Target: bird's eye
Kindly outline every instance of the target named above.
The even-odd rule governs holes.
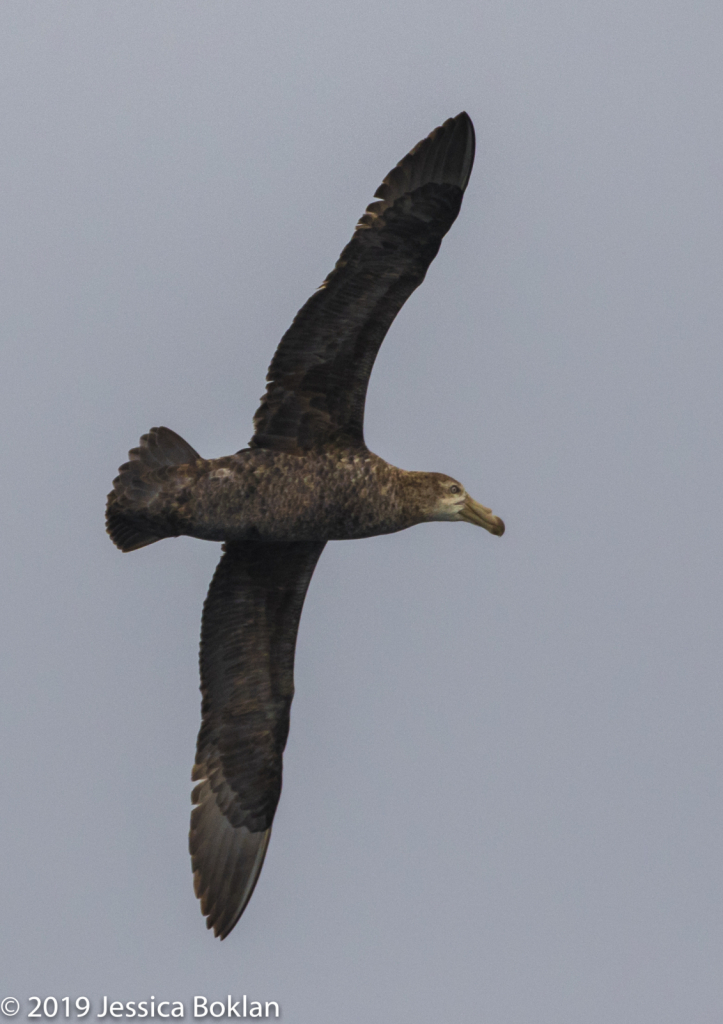
[[[451,494],[455,494],[460,493],[460,487],[456,485],[452,485],[450,488],[450,492]]]

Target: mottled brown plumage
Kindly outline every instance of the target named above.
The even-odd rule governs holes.
[[[327,540],[372,537],[431,520],[468,521],[501,535],[503,522],[468,496],[461,484],[442,474],[405,472],[368,451],[363,440],[363,412],[368,381],[377,351],[396,313],[420,282],[459,211],[474,157],[474,130],[465,113],[447,121],[419,144],[386,177],[329,277],[301,310],[280,343],[269,369],[267,390],[254,419],[255,432],[249,448],[227,457],[207,461],[168,428],[152,428],[120,470],[108,499],[107,530],[120,550],[131,551],[166,537],[185,535],[226,543],[203,609],[200,663],[203,703],[195,766],[190,842],[195,889],[208,924],[222,939],[232,930],[251,896],[262,866],[281,789],[282,756],[288,734],[295,644],[303,602],[314,569]]]

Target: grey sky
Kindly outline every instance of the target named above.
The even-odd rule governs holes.
[[[54,3],[7,0],[0,6],[2,217],[4,227],[2,420],[3,824],[0,839],[5,876],[0,955],[0,996],[82,995],[127,1000],[237,995],[280,1001],[284,1020],[301,1024],[468,1021],[501,1024],[714,1023],[723,1015],[721,556],[723,35],[721,3],[501,0],[437,3],[174,0]],[[424,134],[464,108],[478,129],[477,161],[461,214],[422,286],[395,322],[377,360],[367,406],[368,445],[400,467],[450,472],[508,523],[501,541],[467,527],[433,524],[374,541],[329,544],[313,579],[301,626],[284,789],[266,864],[246,915],[224,944],[207,934],[192,889],[187,843],[191,765],[199,719],[197,648],[201,608],[219,547],[182,538],[122,557],[103,533],[103,503],[118,465],[151,425],[168,425],[208,457],[244,446],[274,347],[296,311],[329,271],[384,174]]]

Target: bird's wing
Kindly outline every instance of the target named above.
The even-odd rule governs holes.
[[[377,199],[367,209],[332,273],[301,309],[278,346],[267,375],[268,388],[254,419],[255,433],[250,446],[289,450],[306,450],[326,443],[363,444],[363,413],[368,382],[376,355],[394,318],[410,294],[422,281],[446,233],[457,216],[473,164],[475,144],[473,124],[464,112],[442,124],[400,161],[376,191]]]
[[[288,734],[290,705],[293,697],[293,663],[298,624],[308,585],[324,543],[288,543],[268,544],[245,542],[227,544],[210,586],[203,613],[200,658],[202,700],[202,720],[193,775],[195,782],[189,841],[196,892],[209,927],[223,939],[233,928],[250,898],[262,866],[281,789],[282,755]]]

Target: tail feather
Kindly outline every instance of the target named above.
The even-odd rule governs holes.
[[[198,461],[202,457],[176,433],[165,427],[156,427],[141,437],[140,445],[129,452],[129,461],[120,467],[119,474],[113,482],[114,489],[108,496],[106,515],[106,529],[114,543],[124,552],[138,549],[172,534],[151,513],[149,507],[160,491],[163,483],[162,476],[158,471],[170,467],[185,465]]]
[[[126,552],[133,551],[162,539],[166,534],[162,535],[153,532],[142,524],[134,522],[131,518],[116,509],[114,499],[114,494],[110,494],[108,500],[108,505],[106,513],[106,530],[114,543],[121,551]]]
[[[202,457],[183,439],[169,428],[162,427],[153,428],[146,434],[141,437],[140,446],[131,450],[129,454],[131,460],[137,460],[151,468],[162,468],[168,466],[182,465],[194,462]]]

